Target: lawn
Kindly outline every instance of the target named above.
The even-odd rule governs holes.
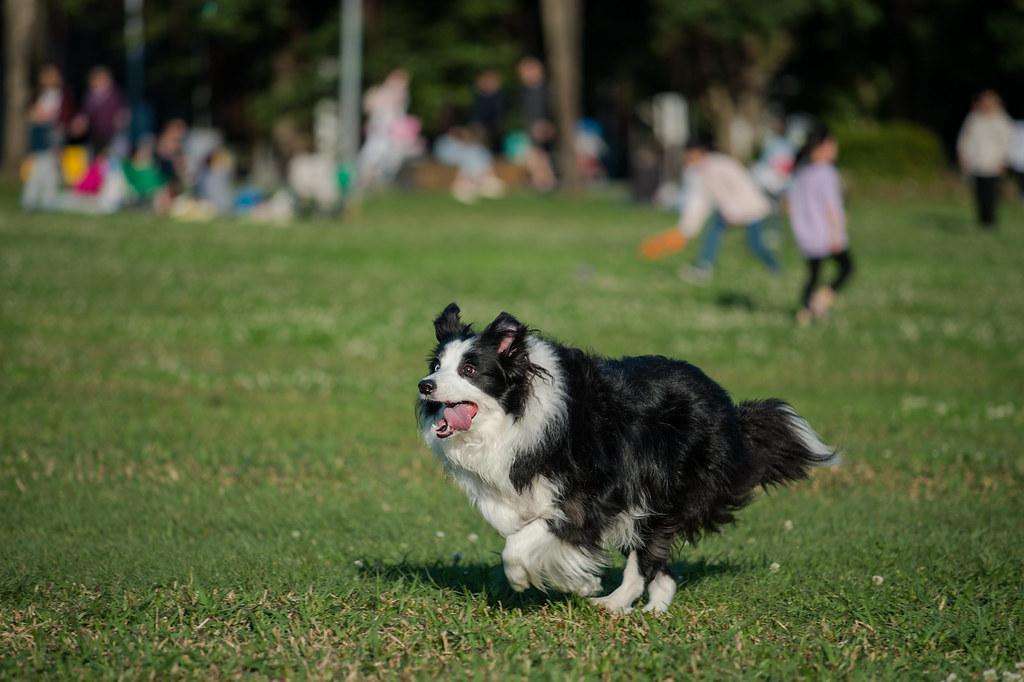
[[[741,234],[729,235],[716,277],[707,288],[684,284],[674,274],[683,257],[652,265],[633,256],[640,237],[670,224],[673,217],[604,197],[576,201],[520,197],[465,208],[442,196],[380,196],[349,221],[310,221],[283,228],[232,222],[187,225],[134,212],[108,218],[20,214],[7,196],[0,210],[0,677],[292,677],[742,677],[973,678],[1016,671],[1024,660],[1024,209],[1007,209],[999,234],[976,231],[962,195],[936,199],[852,197],[849,212],[858,273],[831,321],[796,329],[791,316],[803,270],[788,234],[783,236],[786,271],[773,279],[745,252]],[[732,529],[673,555],[681,587],[669,614],[614,617],[575,597],[510,592],[500,569],[501,541],[442,474],[416,435],[412,403],[433,339],[431,318],[454,299],[467,318],[486,323],[503,308],[558,339],[609,354],[661,353],[690,359],[741,399],[778,395],[790,401],[846,456],[842,467],[758,497]],[[604,581],[615,587],[620,560]]]

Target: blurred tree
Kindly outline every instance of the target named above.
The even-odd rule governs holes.
[[[782,99],[792,107],[837,118],[907,119],[920,122],[942,135],[949,150],[973,96],[982,88],[993,87],[1003,95],[1012,114],[1024,116],[1024,0],[820,0],[797,29],[799,50],[794,50],[784,69],[788,81]]]
[[[720,147],[743,158],[752,155],[755,137],[740,134],[745,129],[752,132],[760,130],[767,114],[769,90],[774,78],[794,48],[794,30],[815,5],[815,0],[686,0],[657,0],[654,4],[654,49],[668,64],[670,85],[700,99],[712,121],[716,140]]]
[[[5,112],[3,173],[9,176],[15,175],[26,149],[27,139],[26,115],[31,100],[31,63],[33,48],[34,26],[38,18],[39,2],[35,0],[4,0],[4,98]]]
[[[367,4],[366,49],[366,83],[378,82],[393,68],[402,66],[410,71],[413,108],[430,132],[439,132],[471,106],[474,77],[482,70],[492,68],[506,76],[505,87],[510,87],[515,61],[528,50],[532,3],[524,0],[437,0],[428,3],[408,2],[403,3],[369,0]]]
[[[542,0],[542,12],[547,53],[551,76],[552,96],[558,129],[558,155],[563,187],[571,191],[579,190],[579,181],[576,164],[575,131],[580,116],[581,88],[580,28],[582,11],[582,3],[577,0]]]
[[[166,83],[186,83],[206,79],[211,81],[215,123],[251,133],[268,132],[281,117],[290,117],[300,126],[308,125],[314,103],[337,92],[338,0],[183,0],[147,9],[148,31],[167,60],[154,61],[152,79]],[[399,65],[410,71],[413,107],[429,129],[437,130],[445,126],[453,110],[470,106],[473,77],[483,68],[497,68],[509,75],[522,50],[523,0],[441,0],[429,3],[365,0],[364,84],[377,82]],[[203,64],[203,49],[208,50],[208,64]]]

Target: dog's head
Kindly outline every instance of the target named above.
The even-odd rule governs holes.
[[[500,411],[517,418],[521,415],[530,392],[530,383],[534,376],[544,371],[531,363],[528,348],[528,328],[511,315],[504,311],[480,333],[475,333],[471,325],[461,322],[459,307],[453,302],[433,321],[438,344],[428,358],[428,374],[418,382],[421,415],[431,423],[433,435],[440,439],[471,430],[475,419],[484,412]]]

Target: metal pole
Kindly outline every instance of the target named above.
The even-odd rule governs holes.
[[[340,164],[348,169],[350,173],[354,173],[359,144],[360,120],[362,36],[362,0],[341,0],[340,10],[339,43],[339,51],[340,55],[338,101],[339,119],[339,147],[338,154]]]

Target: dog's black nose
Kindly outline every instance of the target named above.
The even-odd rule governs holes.
[[[436,387],[436,383],[431,380],[423,380],[419,382],[418,387],[421,394],[425,395],[429,395],[435,391]]]

